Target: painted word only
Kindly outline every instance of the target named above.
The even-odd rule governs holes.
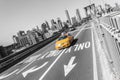
[[[77,51],[82,50],[88,48],[90,48],[91,44],[91,42],[89,41],[86,42],[74,45],[75,49],[74,47],[74,51]]]

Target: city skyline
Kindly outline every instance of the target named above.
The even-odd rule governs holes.
[[[89,0],[84,0],[82,3],[80,0],[72,1],[74,0],[68,1],[69,0],[63,1],[59,1],[51,0],[53,1],[41,0],[42,1],[36,0],[37,1],[31,0],[25,0],[27,1],[21,0],[22,1],[14,0],[10,0],[12,1],[6,0],[1,0],[0,3],[0,7],[1,13],[0,18],[1,16],[0,23],[0,33],[1,31],[0,37],[1,37],[0,41],[0,45],[1,45],[5,46],[10,44],[13,43],[12,36],[16,34],[19,30],[23,30],[25,31],[30,30],[36,26],[38,25],[39,26],[46,20],[47,22],[48,20],[49,24],[51,19],[57,19],[55,18],[59,17],[63,20],[66,20],[66,18],[64,10],[68,9],[70,16],[72,16],[72,17],[76,15],[75,13],[75,9],[79,9],[80,13],[82,17],[85,16],[83,7],[84,7],[90,4]],[[112,0],[109,2],[114,3],[119,1],[112,2]],[[91,1],[93,2],[100,3],[96,1],[95,1]],[[50,6],[49,8],[46,6]],[[110,1],[105,1],[108,2]],[[101,2],[102,4],[102,1]]]

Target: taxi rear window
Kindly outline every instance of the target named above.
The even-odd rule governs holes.
[[[67,36],[62,36],[57,39],[60,40],[67,38]]]

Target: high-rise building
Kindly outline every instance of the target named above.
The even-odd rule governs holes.
[[[78,23],[76,17],[72,17],[71,20],[72,18],[72,23],[73,25]]]
[[[81,20],[81,18],[80,14],[79,9],[76,9],[76,14],[78,22],[82,21]]]
[[[17,36],[15,35],[13,35],[13,39],[14,43],[19,43],[19,40]]]
[[[46,29],[45,33],[44,30],[42,31],[38,28],[36,29],[34,29],[33,32],[35,33],[35,37],[37,42],[43,41],[43,40],[47,38],[43,35],[48,32],[45,27],[45,31]],[[47,31],[47,32],[46,33],[46,31]]]
[[[47,33],[48,32],[47,27],[48,26],[44,23],[42,23],[41,28],[43,33]]]
[[[37,42],[35,38],[35,33],[32,31],[28,30],[27,32],[28,38],[28,42],[29,40],[30,45],[36,44]]]
[[[72,24],[71,21],[68,11],[69,10],[65,10],[65,12],[67,19],[68,20],[70,25]]]
[[[60,18],[57,18],[57,23],[60,31],[61,28],[62,30],[63,24],[62,26],[62,22]]]
[[[118,3],[115,3],[115,7],[112,9],[115,11],[120,11],[120,7]]]
[[[19,38],[15,35],[13,35],[13,39],[15,47],[16,48],[20,47],[20,43]]]
[[[41,34],[43,34],[42,30],[40,29],[39,28],[37,25],[35,31],[36,31]]]
[[[25,47],[31,45],[33,45],[44,40],[45,38],[46,40],[46,37],[43,32],[44,31],[40,31],[42,30],[38,28],[40,27],[36,26],[36,28],[31,29],[33,30],[28,30],[26,34],[24,31],[20,31],[17,33],[17,37],[16,35],[13,35],[13,38],[14,44],[18,46],[19,44],[19,47]],[[46,29],[46,25],[45,27],[43,25],[43,29],[44,28]],[[43,24],[47,25],[45,23]]]
[[[28,37],[25,33],[24,31],[20,31],[16,34],[18,34],[18,38],[19,40],[20,46],[25,46],[29,45]]]
[[[85,7],[84,8],[86,17],[90,16],[89,15],[88,10],[88,6],[87,6]]]
[[[17,33],[18,37],[25,35],[25,32],[24,31],[20,31]]]
[[[45,21],[45,23],[48,31],[49,29],[50,31],[50,27],[47,21]]]
[[[56,23],[53,18],[51,21],[51,29],[53,30],[57,29],[56,27]]]
[[[55,21],[54,20],[53,18],[51,21],[51,25],[53,26]]]

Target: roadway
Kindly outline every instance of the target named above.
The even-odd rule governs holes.
[[[76,38],[71,46],[71,47],[57,51],[54,47],[55,45],[55,41],[54,41],[43,48],[39,50],[32,55],[28,57],[19,63],[15,65],[7,70],[0,74],[0,80],[98,80],[94,77],[96,77],[95,73],[97,72],[96,68],[96,64],[95,53],[96,53],[94,45],[95,45],[94,38],[95,38],[93,35],[93,30],[91,26],[85,26],[75,31],[71,32],[71,34]]]

